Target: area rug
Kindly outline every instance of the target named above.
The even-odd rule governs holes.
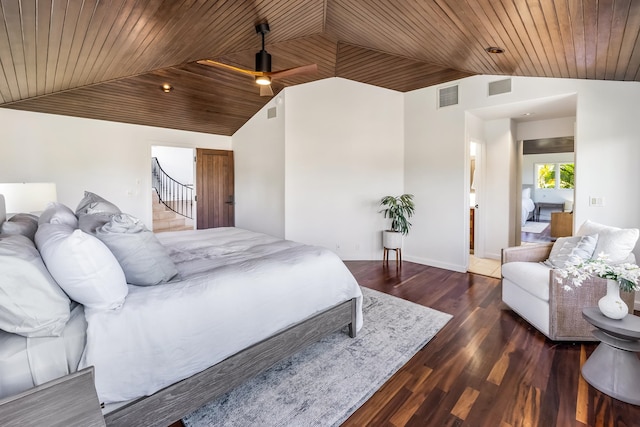
[[[535,233],[541,233],[549,226],[549,222],[541,222],[527,221],[523,227],[521,229],[522,232]]]
[[[401,367],[418,351],[451,319],[451,315],[366,288],[362,288],[364,298],[363,305],[364,325],[355,338],[351,338],[343,331],[332,334],[291,357],[280,362],[268,370],[189,415],[183,421],[186,427],[233,426],[335,426],[340,424],[368,399]]]

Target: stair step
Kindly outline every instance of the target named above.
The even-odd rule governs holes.
[[[165,220],[177,218],[177,214],[175,212],[168,210],[157,210],[153,212],[153,220]]]

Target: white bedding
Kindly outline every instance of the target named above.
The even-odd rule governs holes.
[[[179,272],[180,280],[156,286],[144,287],[131,286],[123,308],[109,311],[92,309],[84,310],[88,324],[86,346],[79,368],[95,365],[96,388],[101,402],[108,403],[128,400],[150,394],[179,380],[186,378],[267,337],[336,304],[358,297],[356,330],[362,326],[361,303],[362,295],[357,282],[337,255],[323,248],[305,245],[235,228],[217,228],[205,230],[159,233],[158,237],[169,250]]]
[[[529,218],[529,214],[534,211],[535,207],[535,204],[532,199],[528,198],[523,198],[522,201],[522,210],[521,225],[524,226],[528,218]]]
[[[76,371],[85,343],[86,322],[83,313],[83,305],[78,305],[71,311],[71,315],[60,337],[26,337],[0,330],[0,398],[11,396],[35,386]]]

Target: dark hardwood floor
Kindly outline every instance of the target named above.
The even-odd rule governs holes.
[[[406,262],[397,271],[393,262],[386,268],[381,262],[367,261],[345,262],[362,285],[452,314],[454,318],[373,396],[345,422],[343,426],[477,426],[498,427],[521,426],[640,426],[640,407],[621,402],[601,393],[586,383],[580,375],[580,367],[595,348],[597,343],[556,343],[547,339],[501,303],[500,280],[480,275],[459,273]]]
[[[456,272],[405,262],[397,270],[393,261],[386,266],[381,261],[346,261],[347,266],[361,285],[452,314],[453,319],[421,350],[342,425],[348,427],[377,426],[412,426],[527,427],[640,426],[640,408],[608,397],[587,384],[580,375],[580,367],[595,348],[597,343],[557,343],[550,341],[501,303],[500,280],[486,276]],[[177,422],[171,427],[179,427],[183,423]]]

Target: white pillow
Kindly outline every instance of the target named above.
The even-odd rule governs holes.
[[[60,336],[70,316],[70,300],[50,275],[45,266],[32,240],[25,236],[17,235],[0,235],[0,329],[28,337]]]
[[[121,213],[120,209],[114,204],[94,193],[85,190],[83,199],[79,203],[76,209],[76,215],[81,216],[87,214],[114,214]]]
[[[639,236],[639,231],[637,228],[625,229],[603,225],[587,220],[580,227],[576,235],[581,236],[598,234],[598,241],[592,257],[596,258],[600,253],[604,253],[608,255],[611,262],[621,262],[627,259],[635,247],[637,241]]]
[[[78,229],[73,229],[67,225],[55,224],[41,224],[36,233],[36,244],[50,273],[64,291],[74,300],[90,308],[105,309],[115,309],[120,307],[128,293],[128,289],[123,271],[115,258],[108,248],[96,238]]]
[[[568,263],[571,264],[579,263],[584,260],[591,258],[593,254],[598,241],[598,235],[591,235],[587,236],[582,236],[562,237],[557,239],[553,246],[549,257],[543,264],[553,268],[564,268]]]
[[[530,199],[531,197],[531,188],[524,188],[522,191],[522,198],[525,199]]]
[[[78,221],[76,216],[70,208],[63,204],[56,202],[50,202],[39,217],[38,224],[45,224],[49,223],[54,224],[65,224],[73,228],[78,228]]]
[[[116,214],[111,216],[109,221],[95,230],[95,234],[113,253],[123,270],[128,283],[133,285],[146,286],[156,285],[171,280],[178,272],[166,249],[157,238],[139,219],[127,214]]]

